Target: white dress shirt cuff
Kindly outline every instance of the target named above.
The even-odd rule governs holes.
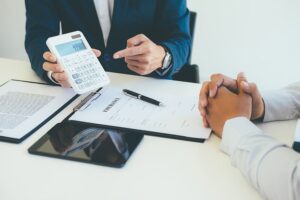
[[[154,71],[160,76],[165,76],[169,71],[172,67],[172,64],[171,64],[165,69],[159,69]]]
[[[58,84],[60,84],[58,82],[54,80],[52,76],[53,72],[54,71],[48,71],[47,74],[48,77],[53,83]]]
[[[250,134],[257,133],[261,132],[261,130],[257,128],[254,124],[244,117],[238,117],[229,120],[226,122],[224,127],[223,132],[221,147],[220,147],[222,151],[223,151],[229,155],[233,155],[232,154],[237,147],[240,142],[242,138]]]

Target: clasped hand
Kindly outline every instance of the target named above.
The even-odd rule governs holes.
[[[215,134],[222,138],[222,134],[225,122],[230,119],[237,117],[245,117],[252,120],[258,119],[263,117],[264,113],[264,105],[263,100],[259,91],[254,83],[248,83],[244,73],[239,73],[236,80],[225,76],[221,74],[216,74],[211,76],[211,80],[204,83],[201,89],[199,97],[199,110],[201,114],[204,126],[207,127],[211,127]]]

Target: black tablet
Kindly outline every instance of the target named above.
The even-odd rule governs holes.
[[[104,127],[65,121],[54,126],[51,130],[28,149],[29,153],[39,155],[63,159],[83,162],[114,167],[122,167],[130,157],[143,138],[143,134],[136,132],[105,128]]]

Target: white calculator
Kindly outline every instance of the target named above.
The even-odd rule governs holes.
[[[77,32],[73,32],[49,38],[46,43],[51,52],[56,56],[58,62],[62,67],[68,76],[70,85],[71,85],[76,93],[81,94],[94,90],[109,84],[110,80],[99,61],[93,52],[85,37],[80,31],[75,31]]]

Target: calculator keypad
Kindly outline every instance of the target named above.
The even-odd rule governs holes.
[[[71,77],[76,85],[72,87],[75,87],[82,91],[82,90],[86,90],[87,88],[91,88],[100,83],[106,83],[108,80],[106,73],[93,53],[94,52],[88,51],[82,51],[79,53],[73,54],[62,58],[62,63],[65,67],[66,69],[69,73],[70,79]]]

